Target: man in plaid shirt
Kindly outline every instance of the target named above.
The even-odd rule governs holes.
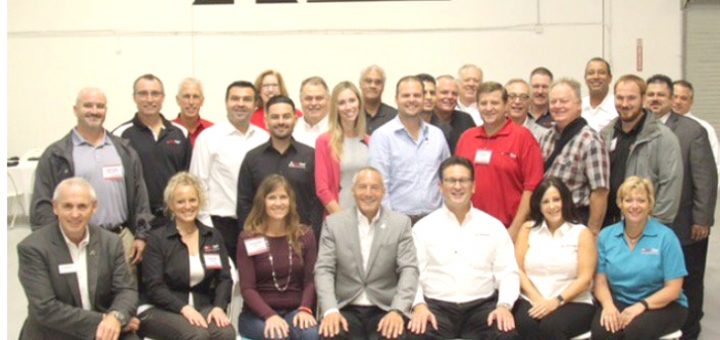
[[[607,150],[600,137],[587,123],[581,116],[582,109],[580,92],[581,86],[579,82],[571,79],[561,79],[551,85],[549,96],[551,116],[556,124],[539,139],[545,165],[545,177],[559,177],[570,189],[579,217],[596,235],[601,228],[607,205],[607,199],[609,183],[609,158]]]

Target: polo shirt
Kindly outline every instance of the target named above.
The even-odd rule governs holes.
[[[163,127],[157,138],[151,129],[144,125],[136,113],[133,119],[121,125],[114,130],[113,134],[129,140],[130,144],[137,152],[142,163],[143,173],[148,193],[151,212],[157,216],[161,214],[164,204],[163,193],[166,185],[170,178],[178,172],[187,170],[190,163],[192,148],[188,138],[188,132],[183,126],[169,121],[161,115]]]
[[[543,179],[543,161],[539,145],[529,130],[514,123],[510,119],[506,119],[505,125],[493,136],[488,136],[484,126],[471,129],[465,132],[460,139],[457,146],[456,155],[468,159],[473,163],[475,171],[475,191],[472,197],[473,206],[497,218],[507,227],[512,223],[518,208],[523,191],[534,191],[537,186]],[[480,157],[480,153],[490,153],[489,164]]]
[[[602,230],[598,239],[598,267],[597,272],[605,274],[614,299],[629,305],[633,304],[648,297],[663,288],[666,281],[684,277],[688,275],[685,265],[683,252],[679,240],[672,230],[651,217],[635,247],[631,252],[624,236],[624,222],[620,222],[607,227]],[[680,296],[676,301],[683,306],[688,307],[687,296],[682,292]]]
[[[201,132],[210,127],[213,126],[214,123],[204,119],[198,117],[198,124],[194,131],[190,131],[188,127],[183,125],[179,114],[172,122],[176,123],[181,125],[187,129],[189,134],[189,138],[192,146],[194,146],[197,138]]]
[[[258,187],[265,178],[272,174],[278,174],[284,176],[290,183],[295,193],[298,213],[302,223],[313,227],[317,238],[320,234],[324,208],[316,195],[314,174],[315,170],[315,160],[314,149],[298,142],[293,139],[287,150],[282,154],[273,147],[270,140],[249,151],[245,157],[240,168],[238,183],[237,212],[239,225],[242,229],[253,204],[253,200]]]
[[[548,129],[552,127],[552,123],[554,122],[551,115],[549,111],[547,111],[541,116],[537,119],[536,119],[531,115],[533,114],[528,113],[528,118],[532,120],[543,127],[548,128]]]
[[[437,114],[432,114],[430,124],[436,126],[442,130],[446,139],[451,153],[454,153],[458,142],[463,133],[468,129],[476,127],[476,125],[472,117],[467,113],[455,110],[451,115],[450,121],[446,123],[441,120]]]
[[[376,130],[383,125],[397,116],[397,110],[394,108],[386,104],[381,102],[380,106],[376,115],[372,116],[368,113],[367,109],[363,110],[366,116],[366,122],[367,134],[370,135]]]

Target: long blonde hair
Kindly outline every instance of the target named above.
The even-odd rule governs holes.
[[[300,224],[300,218],[297,212],[295,193],[287,179],[280,175],[274,174],[265,178],[259,186],[253,201],[253,205],[244,225],[244,229],[250,236],[259,235],[265,235],[267,231],[267,224],[268,220],[265,200],[268,195],[278,188],[283,188],[288,195],[289,201],[288,213],[285,218],[285,227],[288,233],[287,237],[291,246],[298,256],[302,256],[302,245],[299,240],[309,228]]]
[[[344,81],[337,84],[332,91],[329,118],[330,149],[331,149],[333,158],[338,161],[341,159],[343,151],[344,133],[341,119],[338,110],[338,98],[341,92],[346,90],[350,90],[354,93],[358,100],[359,106],[359,112],[354,125],[354,131],[360,139],[365,139],[366,135],[366,119],[364,109],[364,104],[359,90],[352,82]]]

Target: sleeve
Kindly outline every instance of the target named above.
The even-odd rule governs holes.
[[[68,333],[74,337],[86,339],[93,338],[98,325],[102,320],[102,314],[94,311],[88,311],[81,308],[69,305],[59,300],[55,294],[51,280],[50,271],[55,269],[50,268],[46,256],[40,248],[27,245],[23,242],[17,246],[19,265],[19,279],[28,299],[28,314],[39,323],[49,328]]]
[[[185,137],[183,141],[184,151],[184,158],[183,162],[180,167],[179,171],[188,171],[190,164],[192,156],[192,146],[189,133],[185,136]]]
[[[613,227],[606,227],[600,234],[598,238],[597,245],[598,256],[597,273],[607,274],[607,258],[605,246],[607,238],[607,235],[611,232],[607,231],[613,229]]]
[[[130,272],[125,257],[125,253],[119,237],[113,237],[110,242],[110,249],[112,249],[112,265],[113,275],[112,290],[114,297],[111,305],[108,310],[112,310],[120,312],[129,317],[135,315],[138,302],[138,293],[136,281]]]
[[[418,266],[418,286],[414,301],[413,306],[420,304],[425,303],[422,282],[426,280],[423,278],[427,275],[426,266],[427,268],[428,258],[427,249],[423,235],[423,229],[419,229],[422,225],[422,220],[413,227],[412,232],[413,240],[416,250]]]
[[[301,306],[307,307],[312,309],[315,303],[316,298],[313,271],[317,258],[317,245],[315,236],[312,230],[308,229],[305,235],[303,235],[304,243],[303,255],[304,259],[304,269],[303,288],[301,302]]]
[[[698,129],[698,133],[692,140],[690,148],[690,163],[693,191],[693,203],[692,220],[694,224],[706,226],[710,226],[714,224],[714,214],[717,198],[717,193],[718,179],[715,161],[712,155],[712,151],[707,134],[704,128],[697,123]]]
[[[609,155],[605,146],[599,136],[594,135],[589,140],[587,151],[583,156],[584,165],[591,190],[595,190],[599,188],[609,188]]]
[[[56,176],[53,173],[53,168],[51,162],[51,153],[50,148],[46,148],[39,161],[35,172],[33,189],[30,212],[29,211],[31,229],[34,231],[44,226],[54,224],[57,220],[52,207],[52,196],[56,185],[55,180]]]
[[[661,153],[657,159],[656,169],[658,173],[656,186],[656,201],[653,214],[658,220],[665,224],[673,223],[679,208],[684,175],[680,145],[678,140],[674,133],[668,129],[663,129],[660,138],[657,152]]]
[[[410,310],[416,295],[418,284],[418,265],[416,251],[412,236],[410,219],[403,215],[403,223],[398,242],[397,267],[397,273],[399,278],[397,284],[397,294],[392,298],[391,307],[401,311],[408,315],[410,314]]]
[[[524,134],[525,145],[522,156],[523,160],[523,166],[521,166],[521,170],[523,173],[523,190],[532,192],[544,178],[544,166],[541,151],[538,143],[529,131],[528,129],[522,128],[523,136]]]
[[[152,233],[148,235],[146,247],[141,267],[142,271],[142,277],[145,290],[151,303],[156,306],[180,314],[180,310],[188,303],[177,298],[172,292],[164,280],[165,266],[161,240]]]
[[[325,210],[317,195],[316,196],[317,189],[314,175],[316,171],[315,156],[315,149],[309,148],[312,152],[308,158],[308,162],[307,166],[309,167],[307,175],[308,177],[308,183],[310,187],[305,192],[311,203],[310,222],[314,230],[319,231],[321,227]]]
[[[251,165],[254,160],[253,154],[248,154],[243,160],[240,168],[238,181],[236,211],[239,226],[239,230],[243,230],[245,221],[248,216],[252,206],[253,198],[253,191],[254,193]]]
[[[382,134],[382,131],[375,131],[381,133],[374,133],[369,145],[369,165],[378,170],[382,175],[386,193],[385,197],[383,199],[383,205],[391,209],[389,196],[390,186],[390,174],[392,170],[391,168],[390,161],[391,154],[390,152],[389,141],[386,135]]]
[[[662,248],[662,265],[664,281],[667,281],[687,276],[688,274],[685,263],[681,245],[679,240],[672,230],[668,229],[663,238]]]
[[[498,296],[498,303],[507,303],[512,306],[518,298],[520,291],[520,286],[519,271],[515,255],[513,242],[503,225],[498,221],[496,236],[496,240],[495,257],[493,263],[493,273],[498,284],[499,295]]]
[[[323,206],[325,206],[330,202],[338,199],[338,194],[331,189],[329,180],[330,174],[334,172],[334,164],[329,143],[328,135],[324,134],[317,139],[315,151],[315,177],[316,193]]]
[[[233,282],[230,271],[229,256],[227,249],[220,233],[218,230],[213,228],[212,235],[215,244],[220,245],[220,254],[222,265],[222,269],[218,272],[216,280],[213,305],[222,309],[222,310],[226,310],[231,299]]]
[[[210,144],[209,138],[207,138],[208,134],[201,134],[197,138],[192,152],[192,156],[189,168],[189,172],[197,177],[201,182],[205,190],[208,191],[210,187],[209,186],[210,168],[212,165],[211,159]],[[198,219],[204,224],[208,226],[213,226],[210,216],[207,210],[207,204],[200,211]]]
[[[131,159],[133,175],[135,179],[134,188],[135,195],[134,199],[135,207],[135,226],[134,235],[136,239],[146,239],[147,235],[151,231],[151,226],[150,222],[155,218],[150,211],[149,198],[143,172],[142,165],[139,156],[132,146],[127,146],[129,158]]]
[[[335,292],[335,278],[337,257],[336,250],[336,240],[332,230],[328,224],[327,218],[323,225],[318,250],[318,254],[315,266],[314,279],[315,277],[315,286],[318,298],[321,314],[333,308],[338,309],[338,304]]]
[[[249,256],[246,249],[243,234],[238,238],[237,249],[237,268],[240,274],[239,277],[241,292],[245,305],[254,313],[264,319],[267,319],[272,316],[277,314],[264,300],[257,290],[256,285],[256,273],[254,261]]]

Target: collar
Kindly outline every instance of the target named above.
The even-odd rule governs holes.
[[[650,217],[647,222],[642,234],[642,237],[654,237],[658,235],[659,230],[658,226],[659,222],[657,222],[654,218]],[[620,238],[624,236],[625,228],[625,220],[618,222],[619,227],[614,236]]]
[[[476,137],[479,138],[495,138],[501,136],[505,136],[510,134],[512,128],[511,125],[511,121],[513,121],[509,118],[505,118],[505,121],[503,125],[500,129],[496,134],[492,136],[488,136],[484,125],[477,127],[476,133],[477,133]]]
[[[66,245],[76,247],[80,249],[88,245],[90,236],[89,226],[90,225],[86,226],[85,232],[85,236],[77,246],[76,246],[74,242],[69,239],[65,233],[60,223],[58,223],[58,227],[64,240],[66,244]]]
[[[614,125],[615,134],[616,136],[619,134],[629,136],[637,136],[643,129],[648,116],[648,112],[643,109],[643,115],[633,128],[629,132],[625,132],[622,128],[622,123],[621,119],[617,119]]]
[[[74,146],[82,146],[80,145],[94,146],[81,136],[77,130],[77,128],[73,128],[71,132],[71,138]],[[103,141],[99,146],[107,146],[112,145],[107,132],[106,130],[104,130]]]
[[[571,226],[566,220],[556,231],[556,235],[560,236],[564,236],[569,230]],[[552,235],[552,234],[545,220],[543,220],[542,224],[538,227],[538,231]]]
[[[140,121],[138,112],[136,112],[131,122],[135,125],[149,130],[149,128],[145,124]],[[164,117],[162,113],[159,114],[162,124],[163,129],[167,129],[171,127],[172,127],[172,123]]]
[[[273,147],[272,142],[272,137],[270,137],[267,142],[263,144],[260,146],[264,152],[272,152],[276,154],[280,154],[280,152]],[[291,141],[288,148],[285,153],[286,154],[290,152],[294,152],[297,150],[296,145],[299,142],[295,141],[294,137],[290,137]]]
[[[663,124],[667,124],[667,122],[672,113],[672,111],[669,111],[669,112],[665,114],[662,116],[655,118]]]
[[[310,125],[303,117],[303,119],[299,119],[298,123],[302,124],[302,125],[306,130],[317,129],[321,129],[328,124],[328,119],[329,114],[326,114],[323,118],[314,125]]]
[[[371,221],[368,221],[367,217],[361,212],[359,208],[356,207],[356,212],[357,218],[359,222],[361,221],[365,222],[369,225],[372,226],[376,224],[379,220],[381,215],[382,209],[382,205],[378,210],[376,214],[372,219]]]
[[[175,238],[180,239],[180,235],[177,229],[176,221],[173,219],[166,225],[166,229],[164,231],[164,237],[168,239]],[[199,236],[208,236],[213,232],[198,220],[196,219],[195,223],[199,231]]]
[[[473,220],[472,217],[473,208],[471,203],[470,208],[466,214],[463,221],[457,221],[457,219],[456,215],[449,209],[445,203],[443,203],[440,209],[442,209],[443,213],[445,214],[446,218],[451,219],[458,222],[458,226],[463,226],[469,223]]]
[[[405,127],[400,119],[399,115],[397,115],[397,116],[387,123],[385,124],[392,124],[391,126],[394,132],[403,131],[407,131],[406,127]],[[420,133],[422,137],[426,136],[428,128],[428,124],[424,120],[420,119]]]

